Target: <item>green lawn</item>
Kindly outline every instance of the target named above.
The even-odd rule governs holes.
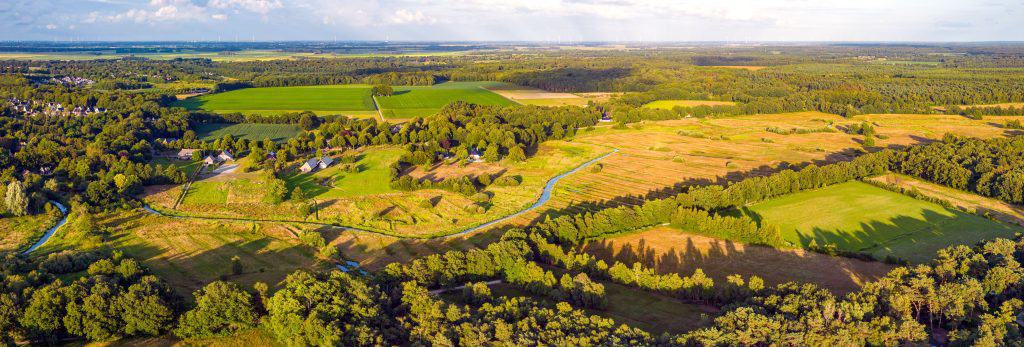
[[[834,244],[841,249],[866,252],[881,258],[891,254],[911,261],[922,262],[932,258],[937,250],[955,244],[972,244],[979,241],[999,237],[1010,237],[1024,229],[1006,225],[978,216],[948,209],[939,205],[892,192],[858,181],[854,181],[815,190],[791,194],[744,208],[745,213],[766,224],[780,227],[783,239],[794,244],[806,246],[813,240],[819,245]]]
[[[373,103],[370,94],[370,87],[365,85],[329,85],[323,86],[249,88],[191,98],[180,101],[174,105],[195,110],[199,109],[225,113],[235,112],[267,114],[293,112],[306,110],[324,113],[350,111],[374,111]]]
[[[218,123],[212,124],[201,124],[196,127],[197,136],[202,140],[207,141],[211,141],[222,138],[226,135],[230,135],[236,139],[245,138],[251,140],[261,141],[265,139],[270,139],[276,142],[284,142],[298,134],[300,130],[295,124],[267,124],[245,123],[236,124]]]
[[[287,186],[289,191],[300,185],[303,191],[311,196],[328,199],[333,198],[371,195],[392,192],[390,185],[390,165],[398,160],[402,152],[400,148],[386,148],[362,152],[360,158],[355,164],[359,166],[359,172],[345,172],[342,168],[346,165],[338,163],[328,168],[310,173],[302,173],[286,178]],[[326,179],[329,183],[325,185],[317,183],[318,181]]]
[[[188,176],[191,176],[192,172],[196,169],[200,167],[200,162],[193,161],[172,159],[172,158],[156,157],[150,160],[150,164],[157,165],[161,165],[165,167],[169,165],[175,166],[184,173]]]
[[[485,86],[500,85],[496,82],[449,82],[431,86],[394,87],[395,95],[376,98],[385,118],[411,118],[419,116],[428,116],[435,113],[443,107],[455,101],[463,101],[476,104],[487,105],[514,105],[515,103],[497,94],[481,88]]]

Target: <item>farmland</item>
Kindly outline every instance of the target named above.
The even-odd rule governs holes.
[[[728,106],[735,105],[735,102],[725,101],[695,100],[657,100],[644,105],[645,108],[662,109],[666,109],[670,110],[676,107],[710,106]]]
[[[258,141],[269,139],[276,142],[283,142],[297,135],[300,130],[297,125],[289,124],[263,124],[245,123],[237,124],[215,123],[213,124],[200,124],[196,126],[197,137],[204,141],[213,141],[222,138],[227,135],[231,135],[235,139],[239,139],[243,138]]]
[[[370,93],[370,87],[365,85],[331,85],[321,86],[249,88],[195,97],[179,101],[176,105],[187,109],[211,111],[225,113],[237,112],[267,114],[306,111],[313,111],[317,113],[348,114],[358,115],[373,114],[374,108]]]
[[[402,86],[394,87],[395,95],[389,96],[377,97],[378,105],[386,119],[406,119],[431,115],[452,102],[463,101],[476,104],[505,106],[514,104],[514,102],[483,88],[489,86],[498,85],[494,82],[449,82],[431,86]]]
[[[819,246],[834,245],[839,249],[857,252],[867,252],[879,258],[883,258],[890,255],[916,262],[922,262],[932,258],[938,249],[957,244],[972,244],[978,241],[1000,237],[1010,237],[1024,229],[1001,224],[982,217],[948,209],[936,204],[916,199],[860,182],[848,182],[819,189],[792,194],[749,206],[742,211],[761,223],[780,227],[783,240],[795,245],[806,247],[813,242]],[[808,218],[807,211],[816,211],[813,218]]]

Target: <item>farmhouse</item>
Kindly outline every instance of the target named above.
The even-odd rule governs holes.
[[[222,161],[218,158],[220,157],[215,157],[211,155],[207,155],[203,160],[203,163],[207,165],[214,165],[221,162]]]
[[[299,170],[304,173],[309,173],[321,169],[325,169],[334,163],[333,159],[327,156],[324,156],[319,158],[310,158],[300,166]]]
[[[482,160],[482,155],[480,151],[476,149],[473,149],[469,151],[468,157],[468,161],[471,163],[477,163],[484,162],[483,158]]]
[[[190,160],[195,152],[200,150],[198,149],[181,149],[176,155],[177,158],[181,160]]]
[[[234,158],[230,151],[224,150],[216,157],[221,161],[234,161]]]

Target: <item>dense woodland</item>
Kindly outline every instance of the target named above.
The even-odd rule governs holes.
[[[630,206],[612,206],[576,214],[552,214],[530,226],[509,231],[487,247],[435,254],[366,275],[299,270],[282,282],[245,287],[226,281],[211,282],[188,299],[174,295],[169,284],[120,252],[63,252],[40,256],[4,254],[0,267],[0,344],[64,342],[70,340],[108,341],[141,336],[174,336],[187,339],[228,336],[258,327],[280,342],[295,345],[742,345],[897,345],[935,341],[936,334],[956,345],[1024,345],[1024,335],[1015,320],[1024,310],[1024,240],[1000,240],[942,250],[931,263],[896,268],[887,276],[841,298],[812,284],[789,283],[770,285],[757,276],[732,276],[718,282],[699,270],[689,274],[660,274],[642,264],[608,263],[576,250],[586,241],[663,224],[721,239],[780,248],[799,248],[869,260],[869,255],[837,251],[829,245],[796,245],[783,242],[777,228],[734,213],[741,206],[786,194],[869,177],[893,171],[1016,204],[1024,204],[1024,140],[1018,138],[982,140],[948,136],[941,142],[864,154],[851,161],[782,171],[729,184],[684,187]],[[143,186],[185,182],[185,174],[175,167],[149,164],[156,153],[180,149],[225,150],[254,158],[249,169],[268,169],[270,175],[284,173],[299,159],[324,152],[378,145],[400,145],[405,152],[390,170],[394,189],[447,189],[476,198],[487,185],[519,185],[520,177],[463,177],[437,182],[415,180],[405,175],[411,168],[478,156],[487,161],[523,161],[533,155],[544,141],[570,139],[608,114],[620,122],[814,110],[848,116],[864,113],[953,113],[976,118],[991,115],[1021,115],[1021,109],[966,105],[1024,102],[1024,50],[1020,46],[840,47],[709,48],[620,51],[499,51],[435,57],[383,57],[216,62],[207,59],[59,61],[0,61],[0,181],[7,215],[41,214],[47,200],[69,202],[76,217],[71,229],[98,229],[88,211],[133,208]],[[596,107],[481,106],[454,102],[437,114],[400,124],[302,112],[273,117],[241,114],[217,115],[169,107],[176,94],[204,86],[215,92],[252,87],[363,83],[379,85],[427,85],[449,81],[493,80],[563,92],[628,92]],[[723,309],[710,326],[681,334],[652,334],[591,313],[607,305],[608,282]],[[224,137],[206,142],[196,135],[197,126],[212,123],[283,123],[299,125],[302,132],[282,143]],[[7,99],[32,100],[41,112],[46,103],[105,108],[104,112],[81,117],[24,113],[8,105]],[[734,101],[737,105],[646,109],[643,104],[662,99]],[[525,296],[494,296],[485,281],[498,280]],[[96,84],[79,86],[49,83],[49,77],[86,77]],[[870,123],[843,130],[871,138]],[[770,66],[757,71],[719,67],[739,65]],[[428,291],[467,285],[439,296]],[[904,65],[889,61],[925,62]]]

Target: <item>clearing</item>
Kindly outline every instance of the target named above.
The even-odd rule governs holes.
[[[281,143],[297,135],[300,131],[299,126],[292,124],[270,124],[248,123],[231,124],[227,123],[214,123],[210,124],[201,124],[196,127],[196,133],[198,138],[203,141],[214,141],[222,138],[226,135],[231,135],[235,140],[243,138],[251,140],[260,141],[267,139]]]
[[[972,245],[977,242],[998,237],[1010,237],[1024,229],[1006,225],[978,216],[948,209],[937,204],[916,199],[857,181],[852,181],[819,189],[791,194],[749,206],[741,211],[762,223],[779,227],[784,240],[792,244],[806,247],[813,241],[821,246],[829,244],[843,250],[869,253],[879,258],[891,255],[915,262],[924,262],[934,257],[936,250],[958,244]],[[807,211],[816,211],[810,219]]]
[[[999,200],[929,182],[910,176],[894,173],[890,173],[869,179],[910,190],[915,190],[922,195],[947,202],[959,208],[981,215],[987,215],[1003,222],[1024,226],[1024,207]]]
[[[662,274],[677,273],[683,276],[690,276],[699,268],[718,282],[723,282],[728,275],[738,274],[748,277],[755,274],[771,285],[792,281],[814,283],[840,294],[856,291],[865,283],[884,276],[893,266],[878,262],[871,262],[839,257],[833,257],[799,249],[777,249],[769,247],[751,245],[691,234],[669,227],[658,227],[648,230],[609,237],[582,245],[582,250],[612,264],[617,261],[630,265],[638,261]]]
[[[714,106],[729,106],[736,105],[736,102],[726,101],[698,100],[657,100],[644,105],[643,107],[647,108],[671,110],[676,107]]]
[[[304,111],[313,111],[319,113],[365,115],[375,113],[369,85],[326,85],[319,86],[248,88],[190,98],[178,102],[174,105],[194,110],[204,110],[222,113],[230,113],[237,112],[244,113],[277,114]]]
[[[377,97],[378,104],[382,111],[384,117],[388,119],[406,119],[433,115],[446,105],[456,101],[462,101],[475,104],[505,106],[514,104],[514,102],[484,88],[503,84],[496,82],[447,82],[431,86],[398,86],[394,87],[395,94],[391,96]]]

